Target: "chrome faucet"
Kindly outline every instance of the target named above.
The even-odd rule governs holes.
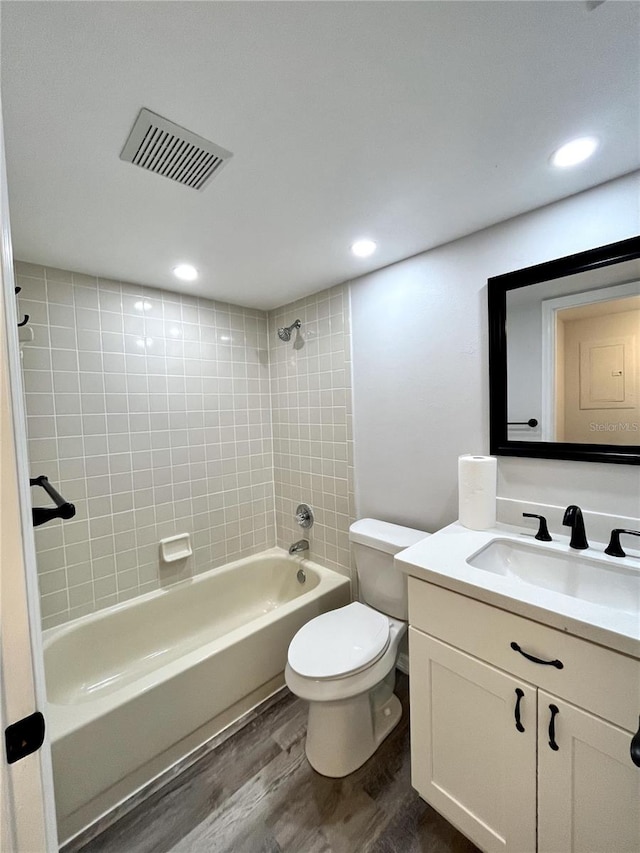
[[[303,539],[296,542],[290,546],[288,550],[290,555],[292,555],[309,549],[309,543],[307,539]]]
[[[570,547],[577,550],[583,550],[589,548],[589,544],[586,537],[585,527],[581,509],[575,505],[569,505],[565,511],[563,521],[563,525],[571,527],[571,532]]]

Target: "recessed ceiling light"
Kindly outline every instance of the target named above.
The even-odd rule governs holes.
[[[583,137],[571,141],[562,146],[554,152],[551,158],[551,163],[557,167],[570,167],[578,164],[589,158],[595,151],[598,146],[598,140],[593,137]]]
[[[173,268],[174,275],[181,280],[188,281],[195,281],[198,277],[198,271],[191,264],[180,264]]]
[[[373,241],[369,239],[360,239],[353,243],[351,247],[352,253],[358,257],[367,257],[373,254],[377,248],[377,244]]]

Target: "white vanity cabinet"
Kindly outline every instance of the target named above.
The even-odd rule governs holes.
[[[483,850],[534,851],[536,842],[536,689],[465,653],[410,627],[411,747],[412,783],[420,795]],[[515,689],[521,689],[520,710],[522,733],[516,729],[514,713],[518,696]]]
[[[538,692],[539,715],[538,768],[539,787],[538,796],[538,849],[547,853],[559,853],[593,851],[599,853],[638,853],[640,849],[640,768],[635,766],[630,759],[629,747],[632,733],[542,691]],[[558,746],[557,752],[549,748],[548,727],[551,705],[559,709],[555,721],[555,740]]]
[[[638,853],[640,849],[640,769],[630,760],[630,745],[640,715],[640,661],[558,630],[410,576],[409,587],[412,783],[421,796],[485,851],[517,853]]]

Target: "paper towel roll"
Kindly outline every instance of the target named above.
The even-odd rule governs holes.
[[[484,530],[495,526],[496,520],[496,501],[497,461],[495,457],[470,455],[459,456],[458,465],[459,511],[459,520],[462,525],[473,530]]]

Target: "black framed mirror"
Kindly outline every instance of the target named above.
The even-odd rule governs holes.
[[[633,464],[640,464],[640,236],[488,279],[490,400],[490,452],[495,455],[517,456]]]

